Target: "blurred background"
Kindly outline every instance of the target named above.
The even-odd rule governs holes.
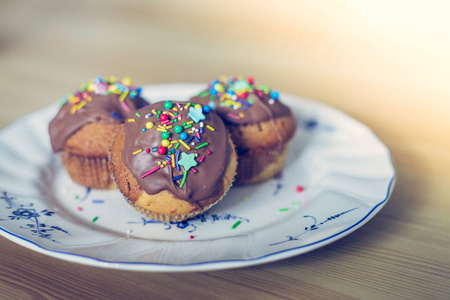
[[[0,54],[1,128],[27,114],[57,101],[61,96],[78,88],[82,82],[97,75],[122,77],[129,76],[139,85],[175,82],[206,83],[222,74],[254,76],[257,83],[264,84],[280,91],[316,100],[338,108],[371,127],[393,152],[395,160],[406,174],[409,166],[420,168],[435,175],[447,174],[450,157],[450,85],[448,81],[450,70],[450,4],[445,1],[367,1],[345,0],[316,1],[286,0],[172,1],[134,1],[102,0],[60,1],[42,0],[36,1],[0,0]],[[435,155],[442,157],[444,161],[431,160]]]

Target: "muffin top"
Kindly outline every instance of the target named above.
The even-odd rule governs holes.
[[[91,123],[102,124],[120,124],[126,121],[129,117],[134,115],[137,109],[145,106],[149,104],[140,96],[141,89],[132,85],[131,79],[125,78],[120,81],[113,77],[107,78],[97,77],[84,83],[80,89],[71,94],[67,95],[60,100],[61,107],[54,119],[49,123],[49,131],[51,143],[54,152],[58,152],[64,149],[65,144],[70,137],[84,126]]]
[[[209,107],[197,103],[191,102],[161,101],[138,110],[135,117],[127,121],[124,125],[124,147],[122,153],[122,160],[124,164],[131,172],[139,184],[147,194],[154,195],[164,190],[168,190],[180,199],[193,203],[213,196],[217,194],[226,171],[229,164],[232,150],[224,123]]]
[[[272,120],[279,117],[291,115],[290,109],[282,103],[280,101],[278,92],[262,85],[255,85],[253,77],[244,78],[241,76],[234,77],[228,76],[221,76],[220,78],[210,82],[207,89],[203,91],[191,99],[191,101],[201,103],[210,107],[215,110],[225,123],[238,125],[251,124]]]

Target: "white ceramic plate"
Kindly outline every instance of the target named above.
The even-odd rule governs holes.
[[[291,147],[287,165],[282,175],[265,183],[246,187],[233,187],[219,204],[200,217],[180,223],[163,223],[148,219],[127,205],[118,191],[89,190],[72,182],[51,149],[47,130],[48,124],[59,108],[55,105],[26,116],[0,132],[0,233],[5,237],[32,250],[65,260],[90,265],[111,268],[145,271],[205,271],[257,265],[298,255],[326,245],[343,237],[365,224],[384,206],[394,187],[395,173],[389,151],[367,127],[338,111],[325,105],[288,95],[282,95],[282,100],[292,108],[298,119],[298,130]],[[146,86],[143,95],[152,101],[168,99],[182,100],[204,89],[204,84],[170,84]]]

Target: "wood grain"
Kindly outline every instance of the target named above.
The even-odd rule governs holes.
[[[450,188],[450,86],[447,81],[450,70],[450,22],[447,15],[449,5],[444,1],[433,1],[422,4],[418,1],[267,1],[232,0],[225,2],[197,1],[50,1],[19,1],[5,0],[0,3],[0,129],[27,114],[55,102],[88,78],[99,75],[131,76],[137,84],[176,82],[206,82],[222,74],[252,75],[260,82],[285,92],[313,99],[340,109],[369,126],[392,151],[398,175],[397,184],[391,199],[378,215],[359,230],[333,244],[307,254],[260,266],[213,272],[179,273],[145,273],[96,268],[63,261],[31,251],[4,238],[0,238],[0,299],[169,299],[190,298],[248,299],[448,299],[450,292]]]

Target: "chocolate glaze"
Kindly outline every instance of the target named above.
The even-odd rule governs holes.
[[[162,131],[158,131],[158,125],[163,126],[161,120],[156,112],[163,112],[169,111],[173,114],[173,108],[168,109],[164,106],[167,102],[171,103],[181,117],[177,122],[171,124],[172,128],[167,129],[170,134],[170,141],[180,140],[180,134],[175,133],[175,126],[194,121],[188,115],[190,108],[185,108],[188,102],[179,102],[180,108],[175,101],[167,101],[152,104],[137,111],[142,116],[134,118],[136,122],[128,122],[124,124],[124,132],[125,136],[122,157],[123,162],[130,171],[147,194],[154,195],[164,190],[168,190],[178,198],[194,204],[199,201],[214,196],[218,191],[230,161],[231,148],[229,142],[228,133],[222,120],[212,110],[208,113],[202,112],[205,119],[198,122],[192,122],[192,127],[182,130],[189,135],[185,142],[197,134],[188,132],[195,128],[199,129],[200,143],[195,138],[188,144],[190,150],[181,144],[175,149],[177,143],[173,142],[171,150],[166,147],[166,151],[174,151],[174,160],[176,161],[177,152],[188,154],[198,154],[194,161],[198,164],[187,171],[184,185],[180,186],[183,179],[173,180],[173,178],[184,174],[185,167],[179,163],[179,170],[167,158],[172,159],[172,154],[161,154],[152,150],[162,146]],[[156,168],[158,170],[143,178],[144,174]],[[155,126],[150,129],[146,126],[147,122],[152,122]],[[207,141],[208,145],[196,150],[197,145],[204,144]],[[162,168],[158,168],[158,162],[167,164]],[[200,133],[201,122],[203,122],[203,133]],[[211,127],[215,131],[209,130],[207,126]],[[169,116],[169,120],[174,118]]]
[[[273,96],[279,94],[265,86],[256,86],[253,82],[252,78],[245,79],[233,77],[221,77],[220,79],[214,80],[209,84],[208,88],[191,99],[191,101],[214,107],[218,115],[222,118],[225,123],[238,125],[253,124],[260,122],[269,121],[282,116],[288,116],[291,114],[290,109],[286,106],[276,97],[270,96],[274,92]]]
[[[129,94],[123,101],[129,109],[129,113],[119,99],[123,93],[100,94],[93,91],[84,90],[75,92],[74,95],[66,96],[70,99],[64,103],[53,120],[49,123],[49,132],[53,151],[56,152],[63,150],[67,140],[77,131],[85,125],[94,122],[104,124],[113,123],[120,124],[126,121],[130,116],[134,116],[137,109],[148,105],[146,101],[138,95],[138,89],[131,87],[127,87],[127,91],[133,91],[133,99]],[[84,106],[75,111],[72,111],[74,106],[78,105],[81,101],[85,100],[89,95],[91,100],[86,100]],[[94,84],[99,81],[106,82],[103,86],[112,85],[100,78],[96,78],[97,81],[94,80]],[[93,83],[90,80],[85,86]]]

